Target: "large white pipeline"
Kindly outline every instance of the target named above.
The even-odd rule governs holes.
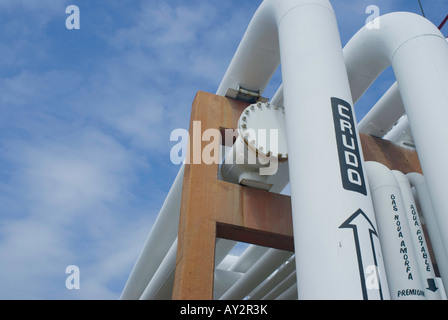
[[[276,300],[298,300],[297,291],[297,283],[296,283],[286,290],[275,299]]]
[[[304,299],[354,299],[381,298],[381,293],[366,290],[364,265],[380,258],[373,257],[370,242],[357,241],[356,226],[347,222],[360,212],[375,225],[373,207],[364,176],[363,161],[352,105],[352,101],[336,19],[329,0],[265,0],[255,14],[242,40],[217,93],[225,95],[229,88],[237,91],[240,87],[256,91],[264,89],[281,60],[283,83],[283,95],[286,118],[295,245],[298,270],[297,276],[299,296]]]
[[[387,66],[392,65],[400,90],[401,96],[408,118],[424,175],[427,182],[435,213],[437,214],[441,229],[441,235],[446,249],[448,245],[448,202],[444,185],[448,178],[448,148],[444,147],[448,138],[448,128],[445,123],[448,118],[448,110],[446,106],[448,102],[448,45],[442,34],[432,23],[418,15],[400,12],[388,14],[379,18],[381,27],[379,30],[370,30],[364,27],[349,41],[344,50],[353,98],[360,96]]]
[[[390,170],[385,166],[377,162],[369,161],[365,163],[373,199],[378,227],[379,238],[383,249],[385,268],[387,275],[387,284],[383,282],[379,285],[388,285],[390,293],[390,297],[395,300],[406,300],[411,299],[420,300],[425,299],[424,293],[425,289],[417,265],[417,258],[413,246],[410,229],[407,221],[405,208],[398,182]]]
[[[140,298],[140,300],[155,300],[160,293],[166,282],[171,279],[174,279],[175,265],[177,249],[177,238],[170,248],[168,252],[157,270],[145,289]],[[172,287],[171,285],[167,285],[167,287],[171,287],[171,290],[167,290],[168,292],[168,296],[165,294],[160,297],[160,299],[167,300],[171,299]]]
[[[408,173],[407,176],[411,184],[416,190],[422,213],[425,220],[426,226],[437,264],[443,283],[443,288],[448,295],[448,259],[441,236],[438,221],[433,209],[431,201],[424,177],[421,173]]]
[[[269,248],[261,246],[253,245],[249,245],[240,256],[238,260],[228,269],[230,271],[244,273],[257,261],[264,255],[266,254]]]
[[[417,259],[417,264],[423,283],[425,290],[425,297],[429,300],[440,300],[441,298],[440,292],[436,285],[436,278],[433,265],[428,248],[422,225],[413,196],[410,184],[408,178],[403,173],[396,170],[392,170],[400,188],[404,206],[404,210],[411,234],[411,238]]]
[[[406,114],[400,118],[396,124],[383,138],[383,139],[391,141],[397,145],[399,145],[403,147],[415,149],[415,145],[412,134]]]

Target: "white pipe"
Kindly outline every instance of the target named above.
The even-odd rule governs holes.
[[[285,291],[296,283],[297,283],[296,279],[296,275],[292,272],[291,274],[274,287],[274,288],[263,297],[262,300],[273,300],[280,296]]]
[[[399,185],[405,208],[405,213],[411,233],[411,238],[417,259],[417,266],[420,271],[421,276],[425,290],[425,297],[429,300],[440,300],[441,298],[440,292],[436,286],[436,277],[433,265],[428,248],[420,219],[419,217],[409,181],[403,173],[393,169],[392,171]]]
[[[402,101],[397,82],[395,82],[381,98],[371,109],[360,122],[358,127],[360,132],[378,137],[382,137],[391,130],[394,125],[405,112],[404,106]]]
[[[182,186],[184,171],[184,165],[182,165],[160,211],[141,252],[128,279],[120,298],[124,300],[135,300],[139,299],[151,279],[166,255],[177,236],[179,223],[179,218],[182,190]]]
[[[442,238],[446,249],[448,245],[448,200],[446,196],[445,183],[448,179],[448,148],[445,147],[448,140],[448,127],[445,122],[448,117],[448,110],[446,106],[448,102],[448,45],[443,35],[432,23],[420,16],[414,14],[401,12],[388,14],[379,18],[381,27],[378,31],[363,28],[352,38],[345,48],[344,52],[348,66],[347,70],[351,84],[353,99],[359,97],[386,67],[392,64],[413,136],[423,172],[425,176],[435,212],[440,224]]]
[[[278,106],[284,106],[283,95],[283,85],[281,84],[274,95],[271,100],[271,103]]]
[[[221,263],[231,250],[235,247],[237,243],[236,241],[218,238],[217,240],[216,238],[215,253],[215,268]]]
[[[378,101],[364,117],[359,123],[358,128],[360,132],[366,134],[381,138],[388,133],[398,120],[405,112],[402,100],[400,94],[397,82],[395,82]]]
[[[411,184],[416,190],[423,216],[425,220],[428,233],[435,257],[442,281],[443,281],[445,290],[448,289],[448,260],[441,236],[437,218],[434,212],[424,176],[419,173],[408,173],[407,176]],[[446,291],[447,295],[448,291]]]
[[[381,258],[373,252],[370,242],[360,241],[359,237],[367,233],[363,219],[375,226],[373,207],[364,174],[363,159],[353,110],[353,106],[337,24],[331,5],[328,1],[312,1],[283,17],[279,26],[284,101],[288,139],[293,220],[297,268],[298,296],[302,299],[380,299],[383,293],[378,290],[367,290],[365,267]]]
[[[297,283],[296,283],[286,290],[276,298],[274,299],[277,300],[296,300],[298,299],[297,290]]]
[[[293,253],[275,249],[269,249],[269,251],[248,270],[229,290],[220,297],[220,300],[240,300],[244,298],[268,276],[273,272],[290,257]]]
[[[249,245],[245,250],[240,256],[238,260],[228,269],[229,271],[238,272],[244,273],[248,271],[252,265],[268,252],[269,248],[255,245]]]
[[[375,213],[378,225],[379,238],[383,249],[385,267],[387,276],[387,283],[389,287],[391,298],[395,300],[420,299],[425,299],[423,283],[417,265],[417,258],[413,246],[403,201],[398,183],[391,171],[385,166],[377,162],[370,161],[365,163],[375,209]]]
[[[221,269],[216,269],[214,273],[213,296],[213,300],[217,300],[235,283],[245,274],[234,272],[233,272]]]
[[[403,115],[398,121],[397,123],[383,138],[403,147],[415,149],[415,144],[413,140],[412,131],[411,133],[408,120],[406,115]]]
[[[293,274],[295,278],[295,258],[294,256],[289,259],[285,265],[281,266],[275,274],[270,278],[268,278],[264,281],[256,288],[249,294],[249,300],[259,300],[269,292],[277,285],[287,277],[292,274]]]
[[[144,291],[139,300],[152,300],[156,298],[164,284],[170,276],[174,276],[176,256],[177,252],[177,238],[173,243],[171,247],[157,270]],[[161,298],[171,299],[171,296],[167,297],[165,296]]]

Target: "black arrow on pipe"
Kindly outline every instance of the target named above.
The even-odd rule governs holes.
[[[438,289],[437,285],[436,287],[435,279],[429,278],[427,279],[428,287],[429,288],[425,288],[433,292],[437,291]]]
[[[343,229],[350,228],[353,232],[356,250],[357,255],[361,286],[364,300],[368,300],[368,294],[365,275],[363,259],[363,254],[368,257],[373,261],[376,268],[378,268],[378,263],[377,261],[373,237],[374,236],[378,237],[377,231],[372,223],[365,213],[360,209],[359,209],[346,220],[339,228]],[[360,232],[369,232],[371,248],[371,251],[367,252],[362,252],[360,242]],[[380,279],[378,279],[379,285],[379,292],[380,298],[382,301],[383,297],[382,290],[381,286]]]

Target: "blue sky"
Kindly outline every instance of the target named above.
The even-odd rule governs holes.
[[[197,91],[215,92],[253,14],[262,1],[210,0],[136,0],[132,1],[68,0],[0,0],[0,165],[0,299],[118,299],[139,252],[179,168],[170,162],[170,132],[178,128],[188,129],[191,104]],[[383,14],[394,11],[420,12],[417,0],[333,0],[343,45],[363,26],[367,17],[365,10],[368,5],[377,4]],[[389,69],[356,105],[358,121],[395,80]],[[444,0],[422,0],[427,18],[438,25],[448,13],[448,3]],[[65,26],[66,6],[76,4],[81,11],[81,29],[69,31]],[[65,268],[69,265],[78,265],[81,272],[81,290],[67,290]],[[278,72],[263,96],[272,97],[281,81],[281,76]]]

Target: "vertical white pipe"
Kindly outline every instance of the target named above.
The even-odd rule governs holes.
[[[232,240],[222,239],[218,238],[217,240],[216,238],[215,251],[215,268],[220,264],[232,249],[236,246],[237,242]]]
[[[277,298],[290,287],[297,283],[296,278],[296,274],[292,273],[289,275],[283,280],[279,283],[270,291],[261,299],[263,300],[273,300]],[[297,291],[296,294],[297,296]]]
[[[448,289],[448,260],[441,236],[437,218],[434,212],[424,176],[419,173],[408,173],[407,176],[411,184],[416,190],[423,216],[424,216],[428,233],[434,253],[435,257],[442,281],[443,281],[445,290]]]
[[[249,245],[240,256],[238,260],[228,269],[230,271],[243,273],[250,269],[250,267],[264,255],[268,252],[269,248],[255,245]]]
[[[440,292],[436,285],[436,277],[423,230],[421,222],[419,217],[409,181],[403,173],[393,169],[392,171],[399,185],[403,200],[405,214],[407,219],[411,234],[411,238],[417,259],[417,266],[420,271],[421,276],[425,290],[425,297],[429,300],[441,300]]]
[[[373,288],[368,289],[366,283],[369,267],[381,260],[379,242],[375,248],[369,238],[376,225],[372,204],[364,173],[363,160],[341,44],[334,12],[328,1],[308,1],[308,3],[289,11],[279,19],[279,35],[283,84],[283,93],[286,116],[286,126],[288,142],[293,221],[296,254],[298,293],[300,299],[378,299],[388,296],[387,287]]]
[[[390,291],[391,298],[395,300],[421,299],[425,299],[423,283],[417,265],[417,258],[414,250],[403,201],[398,183],[391,171],[385,166],[377,162],[370,161],[366,163],[366,168],[375,209],[375,213],[378,225],[379,238],[383,249],[385,267],[387,275],[387,281]]]

